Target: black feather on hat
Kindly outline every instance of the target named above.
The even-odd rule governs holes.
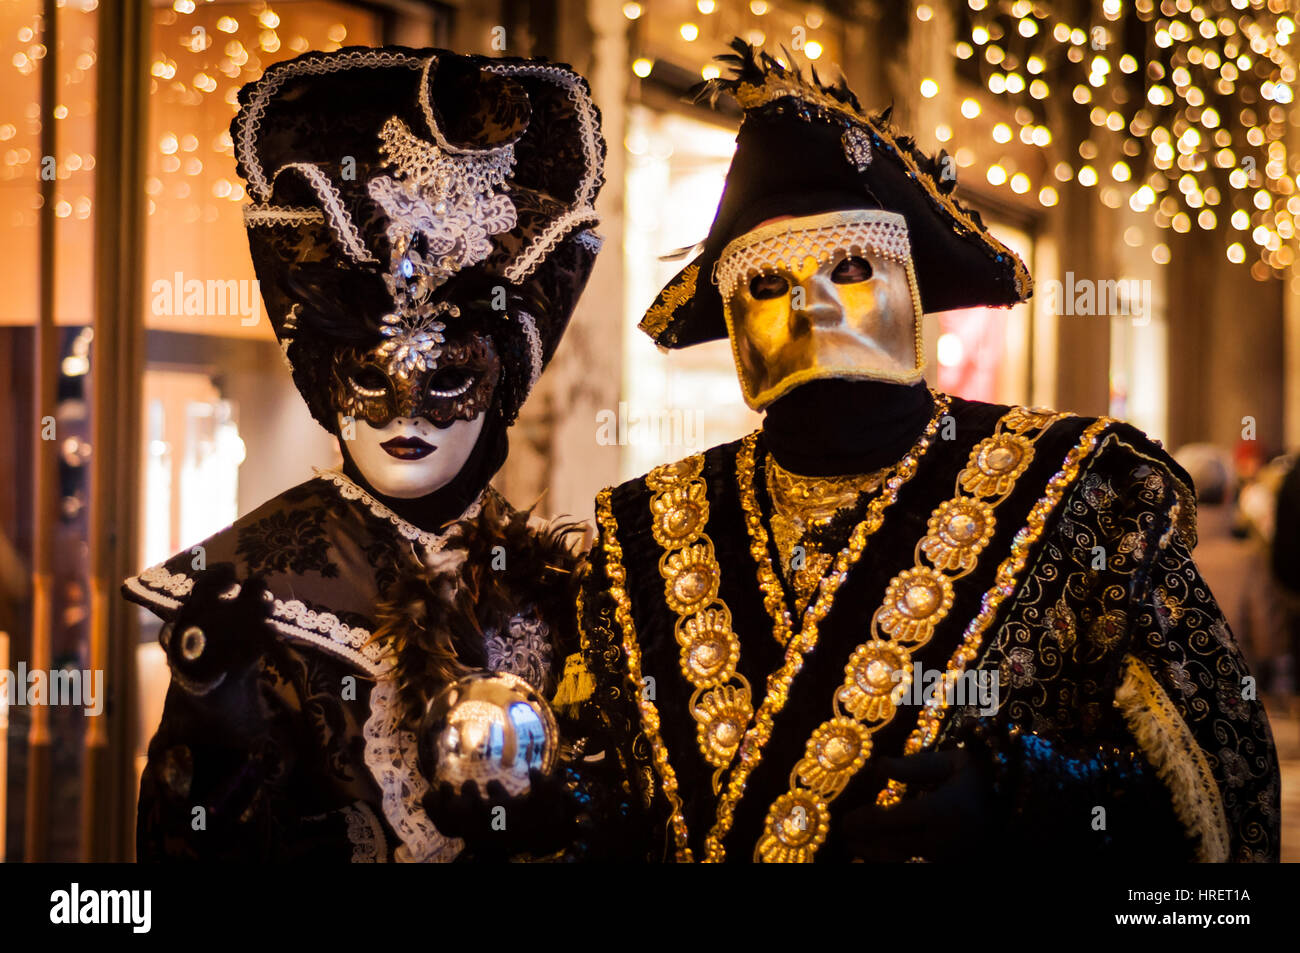
[[[330,356],[340,347],[370,348],[395,331],[393,314],[411,300],[454,300],[460,309],[459,326],[492,335],[504,367],[497,402],[502,419],[510,423],[560,340],[599,251],[594,203],[603,181],[604,141],[587,82],[567,66],[536,60],[462,55],[436,49],[350,47],[331,52],[312,52],[271,66],[260,79],[243,87],[231,130],[238,166],[253,204],[244,209],[251,253],[272,326],[312,413],[329,430],[335,425],[329,397]]]
[[[735,52],[717,57],[733,75],[707,81],[695,89],[697,101],[715,103],[722,94],[734,98],[745,111],[718,210],[701,252],[663,288],[639,325],[658,345],[674,349],[728,336],[722,302],[712,274],[725,245],[766,220],[785,215],[798,217],[852,208],[880,208],[902,214],[907,223],[922,309],[927,313],[981,305],[1003,306],[1018,303],[1032,295],[1032,281],[1022,260],[987,231],[978,213],[961,205],[951,195],[956,184],[955,165],[943,152],[933,159],[920,151],[910,137],[899,135],[889,126],[889,109],[866,115],[842,78],[832,86],[821,83],[814,68],[811,79],[737,37],[731,45]]]

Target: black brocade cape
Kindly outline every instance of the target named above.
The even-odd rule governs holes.
[[[1065,859],[1139,857],[1190,860],[1277,860],[1280,775],[1263,706],[1242,690],[1247,671],[1237,645],[1192,560],[1195,506],[1188,477],[1157,444],[1126,423],[1063,415],[1041,432],[1030,465],[996,511],[996,531],[972,573],[956,580],[953,607],[915,658],[926,670],[948,671],[950,660],[1038,501],[1054,486],[1061,491],[1013,580],[966,668],[998,673],[997,713],[986,719],[960,702],[946,711],[933,747],[950,747],[968,725],[982,720],[1000,740],[996,791],[1009,822],[999,848],[1008,856]],[[583,587],[582,637],[586,662],[597,683],[592,702],[618,746],[626,784],[655,832],[643,849],[664,859],[703,859],[719,802],[688,705],[693,690],[683,674],[659,561],[664,552],[651,532],[650,490],[640,478],[602,494],[617,527],[614,539],[602,525]],[[769,807],[784,792],[812,730],[828,718],[850,654],[862,642],[891,577],[915,564],[914,550],[936,505],[952,497],[959,471],[1009,408],[952,398],[948,433],[935,439],[838,593],[734,812],[734,822],[722,842],[728,861],[752,860]],[[752,686],[755,710],[784,655],[765,607],[738,491],[736,441],[704,452],[702,475],[709,503],[708,532],[720,567],[719,599],[729,607],[741,648],[739,671]],[[876,758],[900,756],[920,710],[906,705],[875,737],[872,759],[830,807],[832,825],[816,860],[850,860],[835,836],[844,812],[872,802],[886,779],[871,771]],[[780,559],[772,545],[760,433],[755,481],[773,565]],[[617,562],[625,569],[630,628],[617,615]],[[674,826],[664,780],[677,786],[682,819]],[[1108,828],[1099,832],[1088,822],[1096,805],[1107,807]],[[644,682],[630,682],[628,648],[635,648]],[[1064,468],[1067,455],[1082,441],[1077,468]],[[1025,763],[1044,749],[1050,754],[1043,764]],[[722,791],[736,767],[722,775]]]
[[[386,620],[389,595],[400,591],[408,608],[423,579],[441,591],[458,581],[468,546],[454,546],[402,520],[341,473],[321,470],[319,476],[281,494],[195,547],[126,581],[122,592],[165,620],[161,638],[173,672],[160,725],[149,746],[138,806],[137,853],[138,860],[209,860],[438,861],[455,859],[463,844],[438,833],[420,803],[427,786],[418,769],[413,720],[405,716],[399,686],[420,667],[371,638]],[[494,538],[509,522],[516,551],[506,553],[506,571],[493,574],[492,617],[474,620],[485,644],[471,647],[467,658],[553,684],[573,645],[572,594],[564,617],[546,619],[538,608],[557,605],[556,583],[524,576],[542,551],[549,562],[559,562],[548,529],[530,526],[489,488],[479,511],[462,518],[458,531]],[[231,562],[237,579],[262,578],[271,596],[269,624],[225,631],[185,605],[202,568]],[[186,662],[174,622],[181,616],[205,630],[206,645],[198,661]],[[426,630],[437,628],[437,612],[424,612]]]

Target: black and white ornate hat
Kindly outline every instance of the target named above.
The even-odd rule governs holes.
[[[726,94],[745,110],[718,211],[699,254],[663,288],[639,325],[658,345],[673,349],[728,336],[714,270],[727,244],[766,220],[783,216],[799,217],[852,208],[882,208],[905,217],[922,308],[926,313],[979,305],[1010,305],[1029,298],[1033,284],[1024,263],[985,228],[978,213],[963,206],[951,194],[956,184],[955,164],[944,155],[931,159],[889,126],[888,111],[867,115],[842,80],[836,85],[824,85],[813,71],[811,79],[738,38],[731,44],[736,53],[718,57],[733,74],[698,86],[698,98],[713,101]]]
[[[251,253],[271,322],[311,412],[328,430],[334,427],[329,402],[329,356],[338,347],[412,347],[439,337],[451,315],[492,336],[503,365],[499,410],[509,423],[559,343],[601,243],[592,230],[605,153],[599,118],[586,81],[567,66],[536,60],[472,56],[431,49],[349,47],[328,53],[312,52],[275,65],[240,91],[240,109],[231,126],[237,162],[252,202],[245,210]]]

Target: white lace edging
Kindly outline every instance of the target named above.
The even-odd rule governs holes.
[[[358,801],[351,805],[343,808],[349,842],[353,845],[351,863],[382,863],[387,861],[386,852],[386,841],[380,821],[368,804],[362,801]]]
[[[370,716],[363,727],[365,743],[364,760],[380,788],[384,815],[402,842],[393,855],[398,862],[451,862],[464,848],[463,841],[446,837],[439,832],[423,809],[422,800],[428,790],[428,784],[418,769],[416,735],[401,728],[395,679],[383,678],[376,683],[370,693]]]
[[[529,345],[529,378],[525,393],[531,392],[542,372],[544,357],[543,345],[537,327],[535,318],[527,312],[521,310],[518,314],[518,319]]]
[[[600,219],[593,208],[575,208],[566,213],[550,225],[505,268],[503,273],[508,281],[519,283],[528,277],[551,253],[555,248],[573,229],[582,225],[597,225]]]
[[[323,75],[354,68],[384,68],[400,66],[422,69],[425,61],[417,57],[381,49],[352,51],[343,55],[297,60],[281,68],[273,68],[258,82],[249,99],[244,120],[239,130],[237,146],[239,160],[245,168],[250,189],[263,201],[269,198],[272,186],[266,177],[256,150],[257,139],[262,119],[269,101],[286,81],[300,75]]]
[[[598,146],[599,126],[594,105],[579,76],[569,70],[552,65],[531,63],[533,64],[486,64],[484,69],[505,75],[520,74],[536,76],[565,87],[578,115],[582,142],[586,164],[585,174],[574,201],[575,206],[590,208],[594,203],[602,172]]]
[[[514,260],[504,271],[504,278],[518,284],[533,272],[568,233],[579,224],[595,225],[599,220],[594,208],[595,195],[604,176],[598,143],[599,126],[594,105],[580,78],[570,71],[553,65],[537,64],[487,64],[483,68],[506,76],[522,74],[537,77],[565,87],[577,114],[586,169],[572,207],[517,254]]]
[[[295,207],[253,204],[243,206],[243,218],[246,227],[281,225],[292,225],[324,222],[325,216],[323,210],[306,207]]]
[[[598,253],[603,248],[604,238],[591,229],[585,229],[576,236],[575,240],[578,244],[594,253]]]
[[[290,170],[300,173],[316,193],[328,218],[329,226],[341,243],[346,254],[355,261],[361,263],[378,263],[365,245],[345,206],[337,189],[321,169],[313,163],[295,162],[280,167],[273,176],[273,182],[283,173]]]
[[[357,484],[339,469],[314,468],[315,476],[333,483],[344,500],[363,502],[375,516],[389,521],[403,538],[420,544],[428,555],[439,553],[446,545],[450,529],[440,534],[426,532],[403,519]],[[481,512],[483,496],[487,492],[486,487],[455,521],[459,522],[476,518]]]
[[[360,626],[347,626],[334,613],[313,611],[299,600],[283,600],[276,598],[274,602],[269,622],[277,631],[286,636],[309,642],[356,665],[374,677],[381,677],[391,670],[392,662],[377,643],[373,642],[370,631]],[[150,603],[172,612],[181,608],[194,586],[194,580],[182,573],[170,573],[161,565],[147,569],[125,581],[127,588]],[[186,685],[187,690],[194,691],[194,687]]]
[[[373,639],[369,630],[359,626],[351,627],[344,624],[334,613],[313,611],[299,600],[275,600],[270,624],[284,635],[310,642],[357,665],[373,676],[381,677],[392,669],[393,662]]]

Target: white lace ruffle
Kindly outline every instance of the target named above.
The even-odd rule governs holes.
[[[376,683],[370,693],[370,715],[363,728],[365,762],[381,791],[384,816],[402,842],[393,855],[398,862],[450,862],[462,851],[463,841],[446,837],[437,830],[423,808],[422,801],[428,790],[428,784],[418,769],[416,736],[413,732],[403,729],[400,722],[396,680],[384,677]]]
[[[344,500],[360,501],[366,505],[374,515],[391,523],[403,538],[419,544],[424,548],[426,563],[445,548],[450,529],[440,534],[427,532],[404,520],[339,470],[314,468],[317,477],[333,483]],[[484,489],[455,522],[460,522],[476,518],[481,511]]]
[[[157,589],[161,589],[173,596],[186,596],[193,590],[194,580],[183,573],[171,573],[162,564],[145,570],[139,574],[140,581]]]

